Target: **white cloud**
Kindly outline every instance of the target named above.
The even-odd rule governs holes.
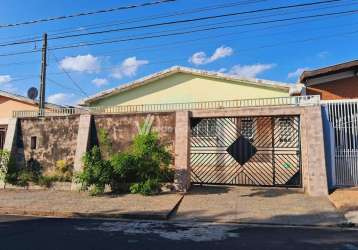
[[[296,78],[300,76],[304,71],[310,69],[306,67],[302,67],[304,68],[298,68],[294,71],[293,72],[289,72],[287,77],[290,78]]]
[[[89,54],[85,55],[79,55],[75,57],[66,57],[60,61],[60,68],[65,69],[63,70],[68,70],[80,72],[94,73],[100,71],[101,66],[99,58]]]
[[[137,58],[135,57],[130,57],[126,59],[123,62],[115,68],[113,70],[111,76],[115,78],[120,79],[124,77],[130,77],[135,76],[137,72],[140,67],[149,63],[149,61],[145,60],[137,60]]]
[[[237,64],[239,65],[234,65],[228,72],[229,75],[237,76],[240,77],[255,78],[260,74],[266,71],[271,69],[277,65],[273,64],[259,64],[245,65],[241,65]]]
[[[78,100],[76,99],[74,94],[70,93],[58,93],[48,96],[47,101],[50,103],[58,104],[63,105],[74,105],[78,103]]]
[[[10,92],[16,92],[17,90],[17,88],[13,86],[14,85],[10,82],[14,79],[9,75],[0,75],[0,89]]]
[[[195,65],[201,65],[211,63],[221,58],[224,58],[232,55],[234,51],[231,47],[220,46],[222,47],[217,48],[213,54],[212,56],[208,57],[205,52],[202,51],[194,53],[189,59],[189,62]]]
[[[98,87],[101,87],[108,84],[108,80],[105,78],[96,78],[92,80],[92,83]]]
[[[10,75],[0,75],[0,84],[9,84],[7,83],[11,82],[12,79]]]
[[[318,58],[323,59],[325,59],[328,55],[329,57],[329,52],[327,51],[322,51],[318,53],[317,56]]]

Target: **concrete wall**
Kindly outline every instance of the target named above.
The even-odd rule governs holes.
[[[76,142],[78,130],[79,116],[70,116],[66,117],[59,117],[35,118],[22,118],[18,121],[15,147],[17,166],[22,168],[30,159],[34,159],[45,171],[54,167],[57,161],[61,160],[65,160],[69,165],[73,165],[76,147]],[[31,137],[36,137],[36,149],[31,149]]]
[[[358,98],[358,78],[356,77],[350,77],[352,78],[347,78],[328,82],[313,86],[307,87],[306,92],[307,95],[320,95],[322,100],[329,100]]]
[[[32,158],[46,171],[54,168],[57,160],[64,160],[71,165],[76,165],[74,170],[79,171],[82,165],[82,157],[88,148],[92,145],[98,143],[98,132],[101,128],[108,132],[112,145],[113,153],[126,150],[132,143],[134,136],[138,134],[138,126],[146,121],[148,115],[152,120],[152,131],[157,131],[163,144],[167,146],[170,151],[174,153],[175,147],[174,143],[175,129],[175,113],[159,113],[143,114],[109,115],[98,115],[91,117],[87,115],[79,116],[36,118],[22,118],[18,120],[14,148],[13,152],[15,153],[18,167],[23,167]],[[31,137],[36,137],[37,143],[36,149],[31,149]]]
[[[282,90],[272,87],[255,86],[246,81],[237,82],[224,80],[215,79],[207,77],[201,77],[183,73],[178,73],[164,78],[142,86],[111,96],[110,96],[91,105],[96,106],[136,105],[149,104],[185,103],[194,102],[201,102],[223,100],[231,100],[257,98],[284,97],[289,96],[288,90]]]
[[[158,132],[162,143],[167,146],[170,151],[174,152],[175,121],[175,120],[175,113],[153,113],[149,114],[145,113],[129,114],[117,115],[119,114],[107,115],[95,115],[93,118],[94,131],[92,128],[91,139],[94,144],[98,139],[98,134],[100,129],[103,129],[108,132],[112,145],[113,152],[119,152],[127,149],[131,145],[134,138],[138,133],[138,127],[147,120],[151,125],[152,131]]]

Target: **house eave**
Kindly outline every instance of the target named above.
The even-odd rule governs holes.
[[[84,100],[79,104],[82,106],[86,106],[91,104],[102,99],[137,88],[152,82],[169,76],[178,73],[183,73],[190,74],[196,76],[202,77],[206,77],[223,80],[245,83],[260,87],[273,88],[289,92],[291,87],[289,84],[278,82],[260,79],[248,78],[240,78],[221,73],[209,71],[200,70],[178,66],[175,66],[170,68],[139,79],[132,82],[127,83],[118,87],[107,90],[94,95]]]

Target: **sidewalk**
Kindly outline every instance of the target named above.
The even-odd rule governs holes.
[[[152,196],[145,196],[133,194],[126,194],[115,196],[106,195],[98,197],[92,197],[83,192],[67,191],[41,190],[0,190],[0,214],[30,215],[37,216],[72,217],[97,217],[120,218],[151,219],[167,219],[180,201],[183,195],[171,193]]]
[[[177,212],[175,220],[194,221],[212,221],[223,222],[244,223],[309,226],[334,226],[346,224],[347,222],[342,213],[337,210],[327,198],[323,197],[312,197],[308,196],[296,189],[245,187],[231,187],[214,186],[210,187],[194,187],[184,198]]]
[[[205,187],[193,187],[190,192],[184,195],[172,193],[162,194],[155,196],[147,196],[128,194],[114,196],[106,195],[98,197],[91,197],[87,193],[71,191],[37,190],[0,190],[0,214],[66,217],[94,217],[144,219],[153,220],[157,219],[164,220],[170,219],[176,221],[192,222],[196,221],[203,222],[233,223],[300,226],[340,226],[348,223],[342,212],[334,207],[327,197],[310,197],[295,189],[246,187],[207,186]]]
[[[330,199],[337,209],[344,213],[347,220],[351,223],[358,225],[358,188],[356,187],[354,188],[344,188],[335,190],[330,196]]]

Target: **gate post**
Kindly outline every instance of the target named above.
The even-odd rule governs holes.
[[[324,143],[323,126],[321,108],[320,106],[308,106],[310,107],[305,107],[303,113],[301,121],[302,137],[302,147],[303,151],[302,158],[303,180],[303,186],[305,190],[309,195],[314,196],[328,196],[328,190],[326,166],[325,158]]]
[[[177,191],[186,192],[190,187],[190,176],[191,172],[190,165],[190,118],[189,111],[177,111],[176,114],[175,139],[175,175],[174,179],[175,187]]]
[[[92,116],[90,115],[84,114],[86,115],[80,115],[79,123],[79,127],[77,137],[77,142],[75,154],[74,165],[74,172],[78,172],[82,170],[82,158],[87,151],[90,139],[90,135],[91,125]],[[73,181],[71,186],[71,190],[77,190],[81,187]]]

